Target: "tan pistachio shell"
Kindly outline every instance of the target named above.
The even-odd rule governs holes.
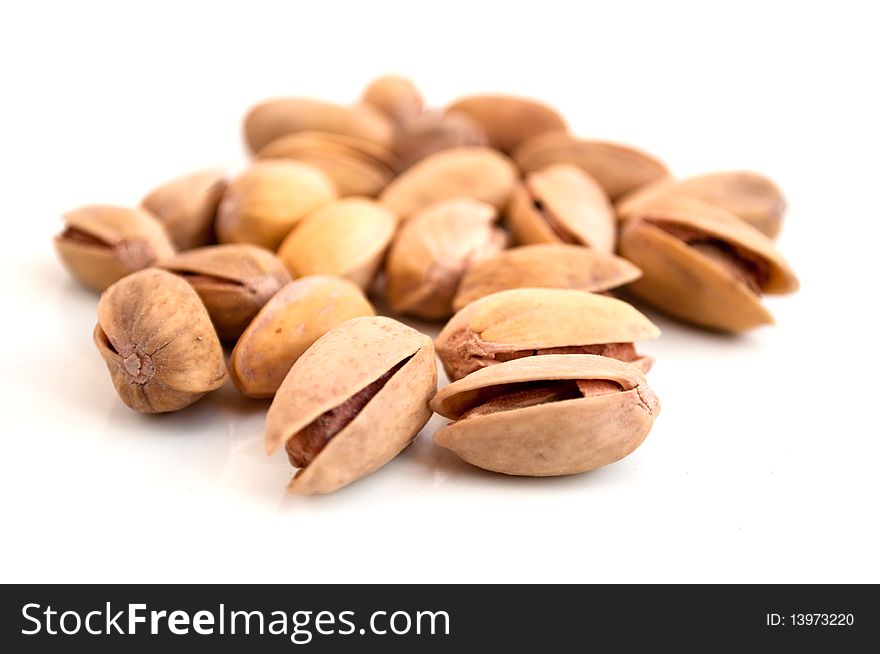
[[[711,173],[680,180],[671,179],[661,180],[636,190],[622,198],[616,207],[618,216],[623,219],[642,212],[653,204],[669,197],[681,195],[703,201],[733,213],[772,239],[779,233],[786,208],[786,201],[779,187],[770,179],[757,173],[745,171]]]
[[[525,351],[608,344],[629,343],[658,338],[660,330],[634,307],[620,300],[579,290],[547,288],[524,288],[501,291],[481,298],[469,304],[455,314],[434,341],[437,352],[450,379],[458,379],[478,369],[497,364],[499,355]]]
[[[192,173],[171,180],[157,187],[143,198],[141,206],[160,220],[177,248],[183,250],[209,245],[214,241],[214,224],[219,203],[227,183],[225,173],[219,170],[206,170]]]
[[[421,114],[424,106],[424,100],[422,94],[411,80],[399,75],[384,75],[375,79],[366,87],[362,98],[363,102],[373,106],[397,125],[404,125]]]
[[[337,198],[337,190],[327,176],[316,168],[297,161],[281,160],[262,160],[254,163],[230,183],[222,198],[216,222],[216,233],[221,243],[252,243],[274,251],[294,226],[306,216]]]
[[[490,148],[472,146],[445,149],[429,156],[408,169],[389,184],[380,196],[380,200],[394,211],[404,221],[422,209],[442,200],[467,197],[486,202],[500,209],[506,204],[516,180],[516,170],[512,162],[504,155]]]
[[[265,101],[255,106],[246,115],[244,125],[245,138],[252,152],[257,152],[270,142],[288,133],[302,131],[319,131],[351,136],[387,147],[392,139],[392,126],[389,120],[378,112],[365,110],[357,106],[345,106],[317,100],[301,98],[281,98]]]
[[[601,356],[575,354],[571,355],[547,355],[514,360],[480,370],[441,389],[430,404],[433,410],[456,421],[436,433],[434,442],[454,452],[465,461],[481,468],[510,475],[550,476],[582,473],[618,461],[631,453],[642,443],[649,432],[660,409],[659,403],[639,369],[629,364]],[[459,419],[467,410],[496,395],[505,388],[515,388],[518,384],[561,380],[608,380],[620,386],[617,392],[500,411]]]
[[[86,286],[98,291],[102,291],[129,273],[148,267],[157,260],[172,255],[175,250],[162,224],[154,217],[144,210],[105,205],[90,205],[73,210],[63,216],[65,229],[54,238],[54,245],[61,261],[75,279]]]
[[[131,408],[144,413],[156,413],[174,411],[187,406],[223,384],[227,375],[221,346],[208,314],[194,290],[180,277],[159,269],[148,269],[131,274],[109,287],[102,295],[98,305],[98,321],[93,334],[95,345],[106,363],[114,385],[122,401]]]
[[[517,242],[523,244],[565,242],[588,246],[599,251],[610,253],[614,252],[617,226],[613,209],[602,187],[581,169],[570,164],[555,164],[530,173],[516,185],[506,213],[509,225]]]
[[[526,287],[541,288],[568,288],[599,293],[619,287],[638,279],[642,272],[633,264],[621,257],[580,246],[558,243],[516,247],[472,264],[463,275],[453,302],[453,308],[457,311],[473,301],[499,291]]]
[[[392,149],[400,159],[402,167],[407,168],[434,153],[455,147],[468,146],[488,146],[488,138],[483,128],[465,113],[456,112],[428,111],[414,118],[398,129],[392,143]]]
[[[386,292],[391,310],[430,320],[444,319],[452,314],[452,301],[462,275],[469,265],[502,250],[506,243],[506,234],[496,227],[497,211],[491,205],[472,199],[457,199],[438,203],[420,212],[402,226],[390,250],[386,266]]]
[[[354,317],[375,315],[372,306],[357,286],[343,279],[316,275],[301,278],[284,286],[265,304],[244,332],[233,350],[229,364],[230,373],[237,388],[245,395],[256,398],[272,397],[278,389],[294,362],[321,336],[339,324]]]
[[[357,155],[361,158],[381,166],[389,171],[394,172],[401,168],[401,162],[392,151],[377,144],[354,137],[326,132],[304,131],[291,133],[278,138],[265,146],[256,154],[256,158],[293,158],[301,151],[330,151]]]
[[[566,129],[566,122],[556,110],[536,100],[512,96],[487,94],[470,96],[457,100],[450,105],[447,111],[465,113],[482,126],[488,136],[491,145],[507,153],[512,152],[519,144],[536,135]]]
[[[183,277],[196,291],[206,308],[221,340],[234,343],[259,311],[280,288],[292,280],[282,262],[272,252],[258,246],[246,244],[228,244],[202,247],[182,252],[160,262],[159,267]]]
[[[394,234],[397,222],[393,213],[383,205],[368,198],[349,197],[341,199],[327,205],[309,216],[291,232],[279,248],[278,255],[293,275],[327,274],[345,278],[365,289],[369,286],[379,269],[386,250]]]
[[[353,318],[325,334],[296,361],[278,392],[268,412],[266,422],[266,450],[271,454],[320,416],[341,405],[404,361],[406,362],[341,430],[327,442],[310,463],[298,471],[288,488],[300,494],[330,493],[377,470],[401,452],[417,436],[432,414],[427,405],[436,389],[436,366],[434,352],[430,338],[405,325],[385,317]]]
[[[522,143],[512,154],[513,159],[524,173],[529,173],[555,163],[568,163],[580,167],[599,183],[610,198],[614,200],[640,187],[668,176],[668,171],[664,164],[650,155],[634,148],[620,144],[578,138],[566,132],[559,131],[540,134]]]

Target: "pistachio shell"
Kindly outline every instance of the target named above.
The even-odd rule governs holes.
[[[151,265],[158,259],[170,256],[174,253],[174,248],[162,224],[151,215],[142,210],[103,205],[92,205],[79,208],[63,215],[65,230],[54,238],[54,245],[63,264],[79,282],[95,290],[102,291],[126,275]]]
[[[266,101],[255,106],[246,116],[244,125],[245,137],[252,152],[256,152],[272,141],[288,133],[302,131],[319,131],[351,136],[387,147],[392,137],[391,123],[377,112],[366,111],[359,107],[348,107],[316,100],[299,98],[281,98]]]
[[[233,350],[229,364],[231,376],[237,388],[245,395],[257,398],[273,396],[293,364],[317,339],[337,325],[353,317],[374,315],[373,308],[358,287],[343,279],[321,276],[308,276],[287,284],[266,303],[244,332]]]
[[[588,246],[602,252],[612,253],[615,249],[616,223],[613,209],[602,187],[578,167],[568,164],[555,164],[528,174],[525,179],[516,184],[507,212],[508,222],[516,240],[521,244],[565,242]]]
[[[480,370],[441,389],[430,404],[433,410],[457,421],[435,433],[435,443],[451,450],[467,462],[485,469],[512,475],[547,476],[581,473],[612,463],[630,454],[644,441],[660,409],[659,404],[639,369],[629,364],[605,357],[582,354],[551,355],[513,360]],[[468,410],[522,388],[540,388],[545,381],[549,387],[564,380],[579,382],[595,380],[611,382],[612,391],[599,394],[552,401],[521,407],[500,405],[497,410],[474,416],[467,415]]]
[[[223,196],[218,212],[216,227],[218,239],[225,243],[252,243],[274,251],[294,226],[307,215],[335,199],[337,192],[331,181],[320,170],[300,162],[284,160],[266,160],[256,162],[230,183]]]
[[[325,132],[306,131],[292,133],[282,136],[266,145],[256,154],[257,158],[294,158],[297,153],[305,151],[329,151],[356,155],[393,173],[401,168],[401,162],[390,150],[374,143],[353,137]]]
[[[609,197],[614,200],[635,189],[667,176],[668,172],[664,164],[646,153],[624,145],[576,138],[565,131],[540,134],[521,144],[513,153],[513,159],[525,174],[558,163],[568,163],[578,166],[590,175],[602,186]]]
[[[423,111],[424,101],[422,95],[413,82],[404,77],[396,75],[384,75],[372,81],[365,90],[363,96],[363,102],[372,105],[396,124],[403,125],[418,116]]]
[[[466,114],[458,112],[448,112],[431,111],[422,114],[408,122],[397,131],[391,146],[401,161],[403,167],[409,167],[430,155],[443,150],[463,146],[484,146],[488,144],[488,139],[483,128]]]
[[[430,338],[388,317],[353,318],[325,334],[294,364],[271,405],[266,419],[266,449],[270,454],[294,438],[317,420],[342,406],[370,386],[375,394],[325,443],[306,467],[300,469],[289,486],[290,490],[302,494],[325,493],[331,492],[375,471],[393,458],[413,440],[432,415],[427,403],[436,389],[436,364]],[[388,377],[377,391],[374,386],[382,377]]]
[[[422,209],[442,200],[467,197],[486,202],[500,209],[505,205],[512,190],[516,177],[515,167],[507,157],[489,148],[473,146],[446,149],[429,156],[407,170],[390,183],[380,195],[380,200],[394,211],[404,221]]]
[[[402,226],[390,250],[386,267],[387,281],[386,291],[391,309],[396,312],[409,314],[430,320],[440,320],[452,314],[451,303],[462,274],[471,263],[503,250],[506,240],[504,232],[494,226],[497,216],[495,208],[483,202],[467,199],[458,199],[438,203],[420,212]]]
[[[396,227],[396,217],[384,206],[367,198],[350,197],[338,200],[313,213],[292,231],[279,248],[278,255],[294,275],[327,274],[345,278],[365,289],[370,285],[378,270]]]
[[[162,261],[160,267],[183,277],[196,291],[208,312],[221,340],[234,343],[261,308],[277,291],[291,280],[290,276],[282,262],[271,252],[260,247],[246,244],[228,244],[192,249]]]
[[[547,105],[531,99],[501,95],[475,95],[460,99],[449,106],[448,111],[465,113],[483,127],[487,134],[491,145],[505,152],[511,152],[522,142],[536,135],[566,129],[566,123],[559,113]]]
[[[461,280],[452,307],[457,311],[473,301],[499,291],[526,287],[539,288],[568,288],[594,292],[604,292],[636,280],[642,272],[626,259],[580,246],[558,243],[516,247],[475,263],[468,268]]]
[[[630,343],[657,338],[660,330],[631,305],[616,299],[573,289],[525,288],[502,291],[481,298],[469,304],[453,316],[436,339],[435,347],[450,379],[458,379],[480,368],[496,364],[506,357],[533,354],[541,350]]]
[[[93,334],[95,344],[107,366],[118,394],[127,406],[144,413],[156,413],[178,410],[196,401],[206,393],[221,386],[226,378],[222,348],[206,311],[194,290],[182,279],[166,271],[148,269],[131,274],[109,287],[102,295],[98,305],[98,321]]]
[[[221,171],[208,170],[196,172],[176,178],[154,189],[141,201],[141,206],[160,220],[177,248],[184,250],[207,245],[214,241],[214,223],[219,203],[226,186],[225,174]]]

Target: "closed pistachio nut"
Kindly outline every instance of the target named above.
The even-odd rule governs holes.
[[[506,234],[496,227],[497,211],[491,205],[472,199],[458,199],[440,202],[420,212],[402,226],[390,250],[386,267],[387,284],[386,292],[390,307],[395,312],[408,314],[429,320],[441,320],[452,314],[452,301],[463,273],[473,263],[502,250],[506,243]]]
[[[372,81],[365,90],[363,96],[363,102],[373,106],[386,116],[397,125],[403,125],[417,116],[422,112],[424,104],[422,94],[411,80],[398,75],[384,75]]]
[[[555,164],[528,174],[516,185],[507,212],[508,221],[515,239],[521,244],[562,242],[588,246],[602,252],[614,253],[617,224],[613,209],[602,187],[586,173],[579,168],[570,164]]]
[[[214,224],[220,199],[226,186],[225,175],[220,171],[210,170],[192,173],[172,180],[154,189],[141,201],[141,206],[160,220],[177,248],[183,250],[204,246],[214,242]]]
[[[448,107],[448,111],[464,113],[481,125],[487,134],[491,145],[509,154],[522,142],[536,135],[566,129],[566,123],[560,114],[554,109],[536,100],[504,95],[475,95],[459,99]]]
[[[520,288],[567,288],[593,292],[605,292],[632,282],[640,277],[641,271],[633,264],[621,257],[584,247],[560,243],[522,246],[509,249],[470,265],[464,273],[453,302],[453,308],[457,311],[473,301],[499,291]]]
[[[102,205],[90,205],[68,212],[63,217],[65,224],[64,230],[54,240],[56,250],[62,262],[75,279],[94,290],[101,291],[128,274],[151,265],[157,260],[174,254],[174,248],[162,224],[151,215],[139,209]]]
[[[434,352],[430,338],[405,325],[385,317],[353,318],[341,324],[316,341],[294,364],[270,406],[266,420],[266,450],[271,454],[284,445],[291,464],[299,469],[289,485],[291,491],[301,494],[330,493],[379,469],[403,450],[418,434],[433,414],[427,405],[436,390],[437,373]]]
[[[338,193],[331,181],[318,169],[296,161],[278,160],[266,160],[257,162],[232,181],[224,193],[218,212],[216,230],[219,241],[223,243],[252,243],[274,251],[295,225],[306,216],[334,199]]]
[[[435,346],[449,378],[454,381],[480,369],[506,361],[535,355],[554,354],[595,354],[622,360],[649,370],[653,360],[638,353],[633,342],[658,338],[660,333],[658,328],[636,309],[621,300],[573,289],[524,288],[497,292],[470,303],[453,316],[435,340]]]
[[[710,329],[738,332],[773,323],[773,318],[761,301],[762,294],[787,294],[798,289],[798,279],[767,236],[727,211],[692,198],[669,197],[627,221],[621,234],[620,249],[622,255],[640,267],[644,275],[628,287],[635,295],[672,316]]]
[[[393,213],[384,206],[368,198],[349,197],[330,203],[309,216],[291,232],[279,248],[278,255],[291,272],[296,276],[319,274],[333,275],[347,279],[365,289],[370,285],[378,270],[396,227],[396,219]]]
[[[228,244],[202,247],[182,252],[161,262],[158,266],[180,276],[188,282],[198,294],[208,312],[220,338],[226,342],[235,342],[258,312],[278,290],[291,280],[290,276],[284,265],[273,253],[258,246],[246,244]]]
[[[488,144],[488,138],[483,128],[466,114],[459,112],[450,112],[430,111],[415,117],[397,130],[391,147],[399,158],[403,167],[407,168],[436,152],[454,147],[469,146],[484,146]]]
[[[179,277],[159,269],[147,269],[127,276],[109,287],[102,295],[98,305],[98,321],[93,334],[95,344],[106,364],[117,392],[127,406],[143,413],[157,413],[174,411],[185,407],[222,385],[227,375],[221,346],[207,312],[192,287]]]
[[[510,361],[480,370],[441,389],[431,403],[432,410],[455,421],[435,434],[435,443],[455,453],[465,461],[481,468],[510,475],[551,476],[582,473],[617,461],[633,452],[646,438],[660,409],[658,400],[649,387],[641,370],[632,365],[606,357],[583,354],[553,354]]]
[[[337,325],[353,317],[374,315],[373,308],[359,288],[346,280],[323,276],[309,276],[289,283],[276,293],[262,308],[241,336],[232,352],[229,363],[230,373],[237,388],[245,395],[256,398],[273,397],[293,364],[319,337]]]

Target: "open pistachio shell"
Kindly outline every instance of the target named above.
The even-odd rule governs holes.
[[[400,159],[403,167],[407,168],[436,152],[454,147],[469,146],[484,146],[488,144],[488,139],[482,127],[466,114],[458,112],[447,112],[432,111],[426,112],[411,120],[397,130],[392,145],[392,149]]]
[[[392,151],[377,144],[354,137],[326,132],[303,131],[292,133],[282,136],[266,145],[256,154],[256,158],[295,158],[296,154],[302,151],[329,151],[356,155],[378,165],[391,172],[401,169],[401,162]]]
[[[469,266],[462,278],[452,306],[457,311],[473,301],[499,291],[526,287],[541,288],[568,288],[594,292],[604,292],[634,281],[641,275],[641,271],[634,265],[621,257],[580,246],[558,243],[523,246],[504,251]]]
[[[97,291],[102,291],[129,273],[148,267],[159,259],[170,256],[174,253],[174,248],[162,224],[150,214],[139,209],[102,205],[89,205],[66,213],[63,217],[65,229],[53,239],[55,248],[63,264],[77,281]]]
[[[430,338],[405,325],[385,317],[353,318],[325,334],[296,361],[275,397],[266,418],[266,449],[270,454],[284,445],[292,462],[299,468],[288,489],[299,494],[330,493],[377,470],[397,455],[415,438],[431,416],[428,403],[436,388],[436,364]]]
[[[421,114],[424,106],[424,101],[421,93],[412,81],[399,75],[384,75],[373,80],[366,88],[363,95],[363,102],[372,105],[397,125],[404,125]]]
[[[459,99],[448,107],[447,111],[464,113],[481,125],[488,136],[491,145],[507,153],[511,152],[522,142],[538,134],[566,129],[566,122],[556,110],[536,100],[504,95],[475,95]]]
[[[583,354],[551,355],[513,360],[480,370],[441,389],[430,403],[433,410],[456,421],[436,433],[434,442],[454,452],[465,461],[481,468],[510,475],[549,476],[582,473],[617,461],[630,454],[643,442],[660,410],[659,403],[649,387],[642,372],[635,366],[606,357]]]
[[[458,379],[479,369],[510,359],[548,353],[575,353],[604,354],[650,367],[650,360],[635,353],[632,343],[657,338],[660,330],[637,310],[623,301],[578,290],[543,288],[524,288],[497,292],[470,303],[453,316],[436,339],[435,344],[439,356],[450,379]]]
[[[522,143],[511,155],[524,174],[558,163],[568,163],[578,166],[590,175],[602,186],[609,197],[614,200],[633,190],[667,176],[668,172],[664,164],[648,154],[628,146],[609,142],[581,139],[566,132],[559,131],[540,134]]]
[[[525,179],[517,183],[506,213],[510,227],[517,242],[523,244],[564,242],[588,246],[602,252],[612,253],[615,249],[616,221],[612,207],[602,187],[586,173],[579,168],[570,164],[555,164],[528,174]]]
[[[164,225],[169,235],[177,248],[184,250],[208,245],[214,241],[214,223],[219,203],[226,186],[225,173],[217,170],[208,170],[193,173],[176,178],[156,188],[143,198],[141,206],[159,219]]]
[[[429,320],[441,320],[452,314],[452,300],[463,272],[473,263],[502,250],[506,243],[506,234],[495,226],[497,211],[491,205],[472,199],[458,199],[438,203],[420,212],[402,226],[390,250],[386,267],[387,282],[386,292],[390,307],[395,312],[409,314]]]

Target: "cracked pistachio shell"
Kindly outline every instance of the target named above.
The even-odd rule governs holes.
[[[162,224],[144,210],[104,205],[90,205],[68,212],[63,217],[65,229],[53,239],[56,250],[63,264],[77,281],[97,291],[102,291],[129,273],[148,267],[159,259],[170,256],[174,253],[174,248]]]
[[[391,310],[430,320],[444,319],[452,314],[452,301],[462,275],[470,264],[501,251],[506,243],[506,234],[496,227],[497,211],[491,205],[472,199],[458,199],[438,203],[420,212],[402,226],[390,250],[386,266],[387,285],[386,292]]]
[[[617,224],[613,209],[602,187],[581,169],[570,164],[556,164],[530,173],[516,185],[507,210],[508,223],[517,242],[523,244],[565,242],[587,246],[602,252],[614,253]]]
[[[798,289],[798,279],[768,237],[727,211],[690,198],[673,197],[656,204],[637,217],[627,221],[621,234],[620,254],[643,269],[643,276],[629,287],[635,295],[667,313],[682,320],[713,329],[738,332],[773,323],[772,316],[762,303],[760,293],[777,294],[790,293]],[[712,242],[722,244],[740,257],[745,256],[762,270],[763,274],[755,280],[760,292],[753,291],[726,266],[668,232],[666,228],[683,228],[702,235]]]
[[[568,163],[580,167],[600,184],[612,201],[635,189],[668,176],[668,171],[663,163],[642,151],[620,144],[578,138],[566,132],[543,133],[524,142],[513,152],[512,157],[521,170],[526,174],[555,163]]]
[[[218,206],[227,183],[223,171],[209,170],[195,172],[169,181],[156,188],[143,198],[141,206],[160,220],[177,248],[183,250],[209,245],[214,241],[214,224]]]
[[[261,308],[277,291],[292,279],[283,264],[273,253],[258,246],[246,244],[229,244],[202,247],[182,252],[161,262],[159,267],[183,277],[196,291],[208,312],[221,340],[234,343]]]
[[[117,392],[127,406],[143,413],[158,413],[178,410],[187,406],[223,384],[227,375],[221,346],[208,314],[194,290],[183,279],[168,272],[156,269],[148,269],[131,274],[109,287],[102,295],[98,305],[98,321],[93,334],[95,344],[106,364]]]
[[[424,102],[422,94],[411,80],[398,75],[384,75],[373,80],[366,88],[361,101],[374,107],[397,125],[403,125],[421,114],[424,106]]]
[[[246,140],[252,152],[257,152],[270,142],[288,133],[303,131],[320,131],[355,137],[387,147],[392,139],[392,126],[389,120],[378,112],[355,106],[344,106],[322,101],[302,98],[280,98],[262,102],[251,109],[245,117],[244,130]]]
[[[380,196],[380,200],[394,211],[402,220],[406,220],[419,211],[439,201],[463,197],[467,197],[486,202],[500,209],[506,204],[516,180],[516,170],[512,162],[504,155],[490,148],[471,146],[445,149],[430,155],[405,171],[388,185]]]
[[[289,283],[276,293],[262,308],[239,339],[231,355],[229,365],[230,373],[237,388],[245,395],[256,398],[273,397],[293,364],[316,340],[331,329],[350,318],[374,315],[373,307],[358,287],[343,279],[316,275],[305,277]]]
[[[567,288],[593,292],[604,292],[627,284],[641,277],[641,271],[633,264],[621,257],[580,246],[558,243],[523,246],[504,251],[471,265],[463,275],[452,307],[457,311],[473,301],[499,291],[520,288]]]
[[[475,95],[459,99],[448,107],[447,111],[464,113],[481,125],[487,134],[491,145],[507,153],[511,152],[523,141],[540,134],[567,129],[565,121],[556,110],[533,99],[502,95]]]
[[[450,112],[430,111],[420,115],[399,128],[392,143],[392,148],[399,158],[403,167],[407,168],[436,152],[456,147],[467,146],[484,146],[488,144],[488,139],[482,127],[467,115],[459,112]]]
[[[349,197],[338,200],[325,206],[308,217],[290,233],[279,248],[278,255],[290,271],[296,276],[315,274],[333,275],[347,279],[365,289],[369,286],[379,269],[386,250],[394,234],[397,222],[393,213],[384,206],[373,200],[366,198]]]
[[[623,219],[642,212],[653,204],[673,196],[684,196],[703,201],[733,213],[772,239],[779,233],[786,208],[786,201],[777,185],[767,177],[753,172],[735,171],[711,173],[681,180],[668,179],[661,180],[637,190],[621,199],[617,207],[618,216]]]
[[[266,421],[266,450],[271,454],[297,436],[299,432],[369,388],[374,393],[321,448],[310,462],[296,473],[288,488],[300,494],[330,493],[377,470],[399,454],[418,434],[433,414],[427,405],[436,390],[437,373],[434,352],[430,338],[405,325],[386,317],[353,318],[328,332],[303,354],[290,370],[269,409]],[[377,391],[374,385],[384,377],[388,377]],[[389,378],[388,373],[403,363]]]
[[[456,313],[436,338],[435,346],[449,378],[455,380],[487,366],[495,365],[506,356],[517,352],[611,344],[624,344],[658,338],[660,330],[634,307],[620,300],[579,290],[542,288],[523,288],[497,292],[474,301]]]
[[[513,360],[480,370],[441,389],[430,404],[433,410],[456,421],[436,433],[435,442],[475,466],[504,474],[530,476],[550,476],[582,473],[618,461],[633,452],[646,438],[660,409],[659,402],[649,387],[642,372],[632,365],[602,356],[576,354],[572,355],[549,355]],[[617,386],[616,390],[602,394],[517,407],[499,407],[497,411],[461,418],[467,411],[497,397],[500,393],[513,392],[527,384],[532,388],[565,381],[611,382]]]
[[[216,223],[216,233],[221,243],[251,243],[275,251],[284,238],[296,224],[306,216],[336,198],[337,190],[325,174],[313,167],[300,162],[284,160],[265,160],[256,162],[230,183],[221,200]]]
[[[400,161],[391,150],[374,143],[353,137],[325,132],[305,131],[287,134],[269,143],[256,154],[257,158],[286,158],[291,157],[300,151],[332,151],[358,155],[362,158],[380,164],[392,172],[400,169]]]

